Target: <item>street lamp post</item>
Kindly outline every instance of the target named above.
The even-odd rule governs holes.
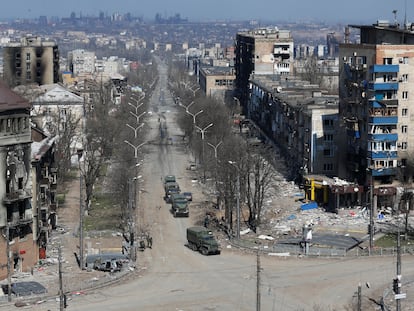
[[[201,128],[194,124],[195,127],[201,132],[202,146],[202,159],[203,171],[204,171],[203,175],[204,183],[206,178],[205,175],[205,170],[204,155],[205,145],[204,143],[205,133],[207,129],[213,126],[213,123],[210,123],[210,124],[203,128]]]
[[[136,158],[137,160],[138,156],[138,149],[141,147],[145,144],[147,143],[145,142],[144,142],[136,146],[129,142],[130,141],[124,140],[124,142],[131,146],[134,150],[134,158]]]
[[[239,239],[240,239],[240,171],[238,167],[236,166],[236,162],[232,161],[228,161],[229,164],[236,168],[237,172],[237,186],[236,184],[237,189],[236,206],[236,219],[237,223],[236,234],[236,238]]]
[[[204,111],[202,110],[200,110],[200,111],[194,114],[190,113],[192,112],[187,111],[187,113],[191,115],[193,118],[193,125],[195,124],[196,120],[195,118]]]
[[[374,246],[374,219],[373,215],[374,211],[374,201],[373,203],[374,195],[373,174],[371,168],[370,173],[370,211],[369,230],[369,255],[370,253],[370,256]]]
[[[217,151],[218,147],[222,144],[222,141],[221,141],[216,145],[214,145],[208,142],[206,143],[214,149],[215,165],[215,181],[216,191],[218,190],[217,187],[217,176],[218,166]],[[217,203],[219,203],[218,201],[218,197],[217,199]]]
[[[132,125],[126,124],[126,126],[127,126],[133,130],[134,132],[134,137],[137,138],[137,134],[138,130],[144,126],[144,123],[141,124],[136,127],[130,126]]]
[[[129,105],[135,109],[135,113],[138,114],[138,109],[143,105],[145,104],[143,103],[141,103],[137,105],[131,104],[133,103],[128,102],[128,106]]]
[[[217,151],[218,147],[222,144],[222,141],[221,141],[216,145],[214,145],[208,142],[206,143],[214,149],[214,155],[217,162]]]
[[[139,115],[131,111],[130,112],[136,119],[137,124],[139,124],[140,121],[139,121],[142,116],[147,112],[145,111]]]
[[[188,105],[186,106],[182,105],[185,109],[186,113],[192,116],[193,118],[193,124],[194,126],[196,122],[195,120],[196,116],[202,113],[204,111],[202,110],[201,110],[198,112],[194,114],[189,111],[189,108],[194,104],[196,103],[193,101]]]
[[[129,243],[130,247],[129,249],[130,255],[130,259],[135,262],[136,260],[136,256],[135,235],[135,224],[134,209],[136,202],[136,196],[132,194],[134,194],[136,190],[136,184],[135,187],[135,191],[133,191],[133,186],[135,185],[131,182],[136,180],[135,176],[132,180],[128,179],[128,220],[127,220],[129,235]]]
[[[134,102],[138,103],[145,98],[145,97],[146,96],[144,92],[143,94],[138,97],[140,98],[134,98],[138,95],[132,94],[131,93],[130,99],[136,101]]]
[[[373,171],[376,168],[372,165],[367,169],[370,173],[370,209],[369,230],[369,254],[370,256],[372,252],[374,247],[375,223],[375,221],[374,214],[376,205],[375,200],[375,193],[374,195],[375,189]],[[377,169],[376,172],[380,172],[383,170],[381,169]]]

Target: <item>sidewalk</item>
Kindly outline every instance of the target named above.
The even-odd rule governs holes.
[[[38,265],[33,269],[33,273],[15,273],[12,278],[12,282],[35,281],[43,285],[47,290],[46,297],[54,297],[59,295],[60,286],[59,283],[59,266],[58,257],[59,247],[61,248],[62,260],[62,283],[64,293],[69,293],[68,296],[82,294],[82,291],[94,287],[101,286],[106,283],[116,280],[125,273],[111,273],[93,270],[80,270],[75,254],[79,254],[79,234],[78,236],[80,218],[79,209],[79,179],[77,178],[65,183],[65,186],[67,191],[64,204],[58,208],[57,217],[58,230],[54,230],[50,235],[45,260],[40,260]],[[84,256],[86,257],[88,251],[97,253],[102,249],[107,249],[122,246],[122,237],[109,233],[89,237],[87,232],[84,233]],[[22,300],[36,300],[36,296],[24,296]],[[22,299],[13,297],[12,304]],[[7,303],[0,305],[0,307],[7,307]],[[38,301],[42,297],[38,297]]]

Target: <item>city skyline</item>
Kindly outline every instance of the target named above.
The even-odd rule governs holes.
[[[75,0],[64,2],[53,0],[41,0],[34,2],[30,0],[23,0],[18,2],[9,1],[3,5],[0,14],[0,20],[23,18],[35,19],[40,16],[57,17],[69,17],[73,11],[77,16],[98,16],[101,11],[106,15],[131,13],[133,16],[142,17],[146,20],[153,20],[157,12],[163,17],[169,17],[179,14],[190,21],[227,20],[231,21],[244,20],[279,21],[297,22],[304,21],[337,22],[350,22],[372,23],[378,20],[386,20],[393,22],[396,18],[399,23],[403,23],[406,17],[406,22],[414,22],[414,6],[406,0],[399,0],[392,3],[388,0],[367,0],[363,2],[356,0],[351,0],[340,2],[333,2],[329,0],[294,0],[281,2],[273,0],[257,0],[251,3],[234,0],[221,1],[217,0],[210,0],[206,6],[197,5],[193,0],[177,0],[173,2],[162,0],[153,0],[144,4],[131,0],[110,1],[106,0],[91,0],[85,1]]]

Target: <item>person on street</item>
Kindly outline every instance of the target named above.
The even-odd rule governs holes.
[[[149,235],[147,235],[147,244],[148,248],[152,248],[152,237]]]

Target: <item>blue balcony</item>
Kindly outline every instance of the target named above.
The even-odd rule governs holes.
[[[376,116],[374,117],[369,117],[368,123],[369,122],[370,124],[379,125],[390,125],[397,124],[398,122],[398,117],[396,116]]]
[[[397,173],[397,168],[390,167],[392,168],[387,168],[373,169],[371,170],[372,174],[372,176],[377,177],[381,176],[385,176],[396,175]]]
[[[370,71],[373,73],[398,73],[399,71],[399,65],[374,65],[370,67]]]
[[[383,133],[381,134],[369,134],[368,136],[368,140],[380,142],[383,141],[388,141],[390,142],[395,141],[395,143],[398,139],[398,134],[396,133]]]
[[[387,150],[389,151],[370,151],[368,152],[368,156],[372,159],[377,159],[375,160],[382,159],[390,159],[388,160],[396,159],[398,158],[398,154],[397,151],[393,151]]]
[[[370,99],[369,101],[372,107],[375,108],[393,107],[397,107],[398,105],[398,99],[384,99],[383,93],[378,93],[376,94],[375,95],[375,99]]]
[[[399,86],[399,83],[394,81],[389,81],[391,82],[370,82],[369,84],[369,88],[370,90],[379,91],[397,91]]]

